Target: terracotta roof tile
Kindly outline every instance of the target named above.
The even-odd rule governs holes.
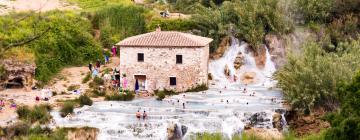
[[[145,46],[150,47],[148,46],[163,47],[170,47],[168,46],[177,47],[199,47],[208,45],[209,43],[213,41],[213,39],[194,35],[186,33],[179,32],[173,31],[155,31],[153,32],[147,33],[127,38],[123,40],[116,44],[116,45],[123,46]]]

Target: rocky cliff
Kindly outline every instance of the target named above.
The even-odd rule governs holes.
[[[24,88],[29,91],[34,84],[35,72],[36,67],[35,64],[27,63],[14,60],[10,59],[6,59],[2,61],[1,60],[0,65],[3,67],[4,71],[3,75],[0,81],[0,89],[7,88]]]

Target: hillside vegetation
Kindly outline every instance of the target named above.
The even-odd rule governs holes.
[[[289,47],[288,58],[284,66],[279,68],[274,77],[278,82],[278,87],[282,88],[285,98],[295,110],[305,115],[311,115],[315,109],[322,108],[328,112],[327,119],[332,125],[331,129],[323,131],[321,137],[329,139],[345,139],[358,138],[360,130],[358,95],[359,74],[355,75],[360,69],[360,1],[356,0],[169,0],[165,3],[161,0],[145,0],[145,5],[136,5],[130,0],[67,0],[71,3],[77,5],[83,10],[77,11],[53,11],[42,13],[27,12],[21,13],[13,13],[0,17],[0,55],[1,59],[13,57],[24,61],[37,63],[36,78],[41,86],[45,84],[64,67],[84,64],[102,57],[102,48],[108,48],[124,38],[154,30],[158,24],[165,30],[176,30],[213,38],[214,40],[210,45],[211,52],[215,51],[224,37],[233,36],[247,42],[255,53],[259,52],[261,47],[265,44],[265,35],[274,34],[281,38],[294,32],[295,27],[307,28],[315,36],[301,44],[300,51],[293,51]],[[179,12],[189,15],[190,18],[181,19],[173,18],[162,18],[159,13],[168,9],[172,12]],[[0,65],[0,79],[4,70]]]
[[[54,11],[40,14],[32,13],[18,13],[0,17],[0,35],[2,39],[0,46],[4,51],[15,47],[27,49],[28,51],[24,53],[32,53],[35,57],[35,62],[37,67],[36,72],[36,78],[41,86],[47,82],[64,67],[72,65],[80,65],[100,57],[101,55],[101,50],[99,44],[94,39],[91,33],[91,23],[85,18],[73,12],[66,12]],[[24,55],[22,53],[9,53],[13,55]]]

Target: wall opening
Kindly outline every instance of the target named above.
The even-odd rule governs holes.
[[[147,86],[146,83],[147,85],[146,80],[146,75],[134,75],[135,80],[139,81],[138,82],[139,90],[146,90],[147,89],[146,86]]]
[[[18,77],[15,78],[7,81],[9,82],[6,83],[6,88],[10,89],[23,88],[24,86],[24,82],[23,84],[24,80],[22,78]]]

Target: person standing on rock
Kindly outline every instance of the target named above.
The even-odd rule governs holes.
[[[105,54],[104,55],[105,63],[103,64],[108,64],[109,62],[109,56]]]
[[[93,67],[92,63],[89,63],[88,67],[90,71],[91,73],[93,68]]]
[[[112,46],[112,50],[111,48],[112,52],[112,56],[115,57],[117,52],[115,51],[117,51],[115,46]]]
[[[98,58],[96,62],[96,67],[100,73],[100,60]]]

